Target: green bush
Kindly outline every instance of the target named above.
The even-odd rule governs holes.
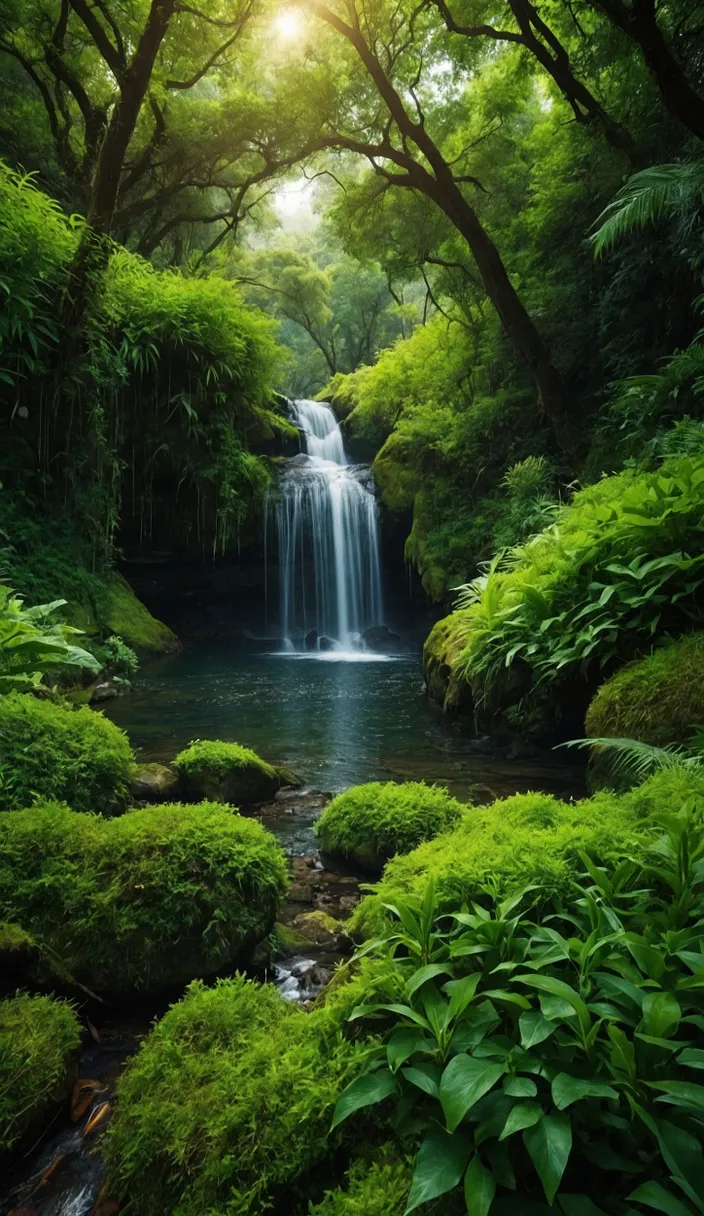
[[[387,1158],[369,1165],[364,1161],[357,1162],[350,1168],[347,1187],[329,1192],[321,1203],[310,1207],[309,1216],[403,1216],[410,1184],[411,1172],[409,1164],[395,1146],[389,1149]]]
[[[41,1131],[41,1119],[67,1092],[70,1082],[73,1059],[80,1042],[80,1030],[77,1018],[70,1005],[47,996],[19,994],[14,997],[0,1001],[0,1157],[18,1143],[26,1133]]]
[[[254,946],[272,930],[287,874],[285,859],[273,836],[260,825],[213,804],[190,806],[171,804],[135,811],[114,819],[76,813],[58,804],[39,804],[29,810],[0,816],[0,919],[19,922],[77,980],[97,990],[122,991],[140,987],[155,988],[214,973],[247,958]]]
[[[109,814],[123,809],[127,802],[129,779],[133,769],[133,755],[126,735],[100,713],[87,708],[71,709],[29,695],[11,694],[0,698],[0,811],[19,809],[30,805],[35,798],[65,800],[75,811],[94,811]]]
[[[695,725],[704,723],[704,633],[696,631],[655,651],[648,657],[632,664],[620,671],[600,688],[589,708],[586,719],[587,734],[592,737],[628,738],[659,746],[687,742]]]
[[[100,667],[91,653],[76,644],[80,631],[53,619],[56,610],[64,606],[66,601],[60,600],[26,609],[23,599],[6,586],[0,585],[0,695],[14,691],[26,691],[39,685],[44,675],[64,667],[76,672],[91,671],[96,674]]]
[[[336,797],[324,810],[315,828],[321,849],[326,853],[343,857],[373,871],[380,871],[387,860],[396,854],[403,853],[455,826],[467,808],[449,795],[445,789],[429,787],[424,782],[386,783],[375,782],[357,786]]]
[[[285,774],[263,760],[252,750],[235,743],[228,742],[195,740],[174,759],[173,763],[182,779],[185,795],[192,799],[208,799],[241,805],[270,800],[285,781]]]
[[[384,903],[393,903],[402,893],[419,893],[429,879],[433,879],[441,908],[455,908],[478,896],[486,886],[494,886],[500,895],[526,883],[539,883],[547,893],[563,893],[569,889],[582,850],[586,850],[599,862],[610,862],[642,852],[646,838],[635,802],[604,794],[582,802],[566,803],[544,793],[525,793],[497,801],[493,805],[468,810],[457,828],[389,862],[375,894],[364,899],[351,918],[350,929],[355,933],[373,936],[385,921]]]
[[[127,1068],[119,1084],[115,1117],[108,1136],[106,1157],[110,1192],[119,1202],[128,1198],[135,1216],[190,1216],[226,1212],[239,1216],[269,1211],[276,1196],[287,1213],[302,1205],[306,1174],[331,1154],[339,1138],[327,1139],[336,1094],[362,1062],[365,1047],[343,1039],[336,1021],[323,1009],[307,1014],[283,1001],[275,990],[238,977],[208,988],[192,983],[185,997],[158,1023]]]
[[[365,1123],[378,1103],[398,1131],[404,1149],[418,1148],[405,1213],[424,1208],[426,1199],[449,1196],[450,1211],[461,1187],[469,1214],[516,1216],[559,1209],[566,1216],[622,1216],[636,1205],[678,1216],[690,1216],[704,1209],[704,1154],[701,1146],[704,1046],[701,994],[704,958],[701,949],[704,884],[701,808],[656,816],[658,832],[647,855],[602,870],[590,862],[546,915],[538,909],[545,892],[528,886],[499,901],[487,901],[439,916],[431,883],[419,898],[399,898],[387,935],[367,948],[367,966],[376,956],[388,977],[385,986],[351,1013],[350,1020],[381,1031],[383,1044],[335,1105],[334,1128],[362,1112]],[[395,974],[388,974],[389,959],[395,958]]]

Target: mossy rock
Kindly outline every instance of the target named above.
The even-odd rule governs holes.
[[[118,636],[138,652],[165,654],[179,652],[181,646],[178,638],[165,624],[154,617],[136,596],[125,579],[117,573],[112,573],[105,581],[105,589],[99,605],[99,622],[103,631]]]
[[[450,796],[445,789],[431,787],[422,782],[389,783],[369,783],[352,788],[337,797],[326,807],[316,825],[315,830],[322,852],[342,859],[373,873],[380,873],[387,860],[399,853],[406,853],[421,843],[456,826],[467,808]]]
[[[158,803],[172,800],[176,795],[179,784],[179,779],[172,769],[166,766],[154,762],[136,765],[129,786],[131,797],[137,801],[145,801],[151,803]]]
[[[641,856],[652,839],[652,831],[644,821],[653,809],[677,811],[688,794],[704,792],[704,777],[662,773],[628,795],[601,793],[579,802],[566,803],[544,793],[523,793],[468,812],[457,828],[388,863],[376,893],[364,899],[346,925],[355,936],[373,936],[382,929],[387,917],[383,905],[403,893],[421,894],[430,878],[434,880],[439,908],[450,911],[481,895],[486,884],[493,883],[501,896],[526,884],[538,883],[548,896],[565,894],[584,867],[579,854],[583,850],[600,864],[615,864],[624,858]]]
[[[93,811],[109,814],[123,810],[128,801],[128,785],[134,766],[132,751],[126,735],[100,713],[85,707],[74,709],[26,694],[0,696],[0,810],[16,810],[30,805],[36,797],[65,801],[78,811]]]
[[[704,722],[704,632],[694,632],[656,650],[646,658],[628,665],[600,687],[589,708],[586,717],[586,731],[589,738],[627,738],[658,746],[684,743],[691,735],[693,727]],[[592,780],[596,783],[608,782],[613,771],[607,751],[595,755],[592,767]]]
[[[361,1069],[365,1046],[343,1037],[334,1016],[324,1008],[307,1014],[283,1000],[271,985],[260,986],[239,976],[208,989],[197,983],[190,986],[184,999],[172,1007],[151,1032],[121,1078],[113,1122],[107,1138],[106,1159],[109,1192],[119,1203],[128,1199],[134,1216],[193,1216],[197,1213],[236,1212],[241,1216],[259,1216],[275,1207],[277,1211],[305,1211],[305,1192],[310,1173],[336,1152],[342,1133],[329,1135],[332,1112],[340,1091]]]
[[[473,700],[470,685],[457,672],[457,664],[466,645],[471,625],[471,618],[467,612],[457,611],[437,622],[426,639],[423,652],[423,665],[428,695],[431,701],[440,706],[445,713],[472,712]]]
[[[397,1145],[389,1145],[388,1149],[380,1154],[380,1160],[371,1162],[360,1161],[353,1163],[343,1186],[327,1193],[323,1201],[309,1207],[309,1216],[404,1216],[412,1175],[412,1167]],[[424,1212],[434,1211],[436,1204],[431,1208],[424,1204]]]
[[[180,776],[184,796],[195,801],[201,799],[223,802],[236,806],[245,806],[270,801],[282,786],[297,783],[297,778],[288,769],[281,769],[267,763],[252,750],[236,743],[196,740],[177,756],[173,763]]]
[[[245,819],[214,803],[195,806],[170,804],[134,811],[113,820],[74,812],[59,804],[43,803],[25,811],[0,816],[0,918],[19,922],[75,980],[101,992],[125,992],[139,988],[154,990],[187,982],[195,977],[213,975],[248,959],[257,943],[271,932],[286,885],[287,869],[284,856],[273,836],[254,820]],[[42,956],[36,967],[37,980],[49,981],[52,975]]]
[[[321,910],[317,910],[307,913],[303,913],[297,916],[290,927],[296,934],[301,936],[306,945],[311,944],[322,947],[335,947],[345,931],[343,923]]]
[[[41,995],[18,994],[0,1002],[0,1160],[30,1135],[41,1134],[43,1122],[57,1104],[69,1094],[74,1072],[75,1056],[80,1043],[80,1027],[74,1011],[68,1003]]]

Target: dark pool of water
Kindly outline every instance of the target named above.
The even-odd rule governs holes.
[[[422,780],[444,783],[459,797],[467,797],[471,785],[484,782],[500,795],[533,788],[566,796],[583,792],[582,770],[550,756],[547,760],[507,760],[454,728],[435,712],[424,695],[419,659],[412,657],[352,661],[281,655],[247,655],[222,647],[199,649],[143,666],[134,694],[107,704],[105,713],[126,730],[143,759],[168,761],[194,737],[236,741],[251,747],[273,762],[290,765],[312,788],[334,792],[367,780]]]

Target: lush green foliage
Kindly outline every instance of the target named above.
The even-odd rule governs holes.
[[[235,743],[195,740],[172,761],[190,797],[197,798],[212,798],[218,801],[246,804],[265,801],[273,797],[278,789],[289,775],[264,761],[252,750]]]
[[[409,1164],[403,1159],[399,1160],[397,1146],[391,1145],[382,1160],[368,1165],[364,1160],[356,1163],[350,1168],[347,1188],[329,1192],[321,1204],[311,1205],[310,1216],[398,1216],[403,1210],[410,1180]]]
[[[73,1060],[80,1042],[80,1030],[77,1018],[70,1005],[47,996],[18,994],[14,997],[0,1001],[0,1157],[15,1146],[27,1132],[40,1130],[42,1119],[56,1102],[64,1097],[69,1087]]]
[[[56,803],[41,803],[29,810],[0,816],[0,918],[20,923],[40,944],[55,955],[74,978],[96,990],[124,991],[183,983],[197,976],[212,974],[248,957],[256,944],[272,930],[286,878],[285,860],[273,837],[255,821],[245,819],[217,805],[205,803],[194,806],[171,804],[132,812],[112,819],[76,813]]]
[[[606,737],[625,737],[657,745],[686,742],[690,738],[693,726],[704,722],[704,634],[695,632],[657,649],[649,656],[624,668],[600,687],[588,710],[586,722],[588,735]]]
[[[67,602],[63,600],[26,609],[22,598],[14,594],[10,588],[0,585],[0,694],[36,687],[47,673],[62,667],[97,672],[100,666],[92,654],[74,643],[81,631],[54,620],[52,615]]]
[[[305,1194],[308,1173],[333,1153],[337,1138],[326,1138],[336,1095],[364,1058],[365,1047],[343,1039],[335,1018],[323,1009],[307,1015],[284,1002],[271,986],[259,986],[240,977],[207,989],[196,983],[156,1026],[120,1080],[116,1113],[106,1148],[111,1193],[119,1199],[128,1198],[138,1216],[159,1216],[226,1211],[240,1216],[268,1211],[276,1198],[290,1211],[307,1209]]]
[[[417,896],[432,879],[440,909],[456,908],[478,895],[486,886],[494,883],[498,894],[502,896],[519,886],[535,883],[548,893],[566,893],[571,886],[581,851],[586,850],[601,863],[618,863],[621,859],[640,855],[646,846],[648,834],[641,821],[651,812],[653,800],[663,809],[676,811],[687,796],[704,792],[700,775],[677,772],[661,774],[641,789],[624,796],[604,793],[580,802],[564,803],[547,794],[528,793],[501,800],[490,806],[470,809],[455,829],[390,862],[374,894],[364,899],[352,917],[352,930],[370,937],[385,922],[385,907],[408,892]]]
[[[314,829],[324,852],[353,860],[373,870],[380,871],[387,860],[398,853],[406,853],[418,845],[456,826],[466,808],[443,789],[431,787],[422,782],[386,783],[375,782],[354,787],[339,795],[325,808]]]
[[[623,1213],[631,1201],[663,1212],[691,1213],[704,1211],[704,1157],[700,1143],[703,1106],[699,1072],[704,1065],[702,1003],[704,956],[701,947],[704,904],[701,823],[690,802],[678,813],[655,816],[664,833],[653,841],[648,859],[602,870],[583,854],[586,872],[549,917],[530,916],[530,908],[543,893],[538,886],[519,890],[501,902],[482,900],[438,920],[432,884],[421,900],[406,898],[394,909],[395,929],[372,948],[396,959],[396,974],[351,1014],[352,1019],[383,1018],[385,1044],[339,1098],[333,1125],[378,1102],[396,1101],[395,1125],[400,1136],[422,1137],[405,1213],[462,1185],[469,1216],[487,1216],[493,1210],[524,1214],[527,1202],[558,1201],[562,1213]],[[510,1193],[494,1210],[494,1198]]]
[[[73,709],[34,696],[14,693],[0,698],[0,810],[18,810],[30,806],[36,798],[67,801],[76,811],[93,811],[108,814],[124,809],[127,801],[127,784],[133,768],[133,758],[128,739],[123,732],[101,714],[87,708]]]
[[[118,635],[109,635],[96,649],[96,654],[103,667],[108,669],[111,673],[123,678],[128,678],[136,673],[139,666],[139,659],[134,650]]]

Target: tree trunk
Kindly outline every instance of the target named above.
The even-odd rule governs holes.
[[[653,0],[635,0],[630,9],[620,0],[593,0],[594,6],[604,14],[640,47],[646,64],[658,87],[663,101],[669,112],[698,137],[704,141],[704,97],[689,83],[684,70],[665,39],[658,24]]]

